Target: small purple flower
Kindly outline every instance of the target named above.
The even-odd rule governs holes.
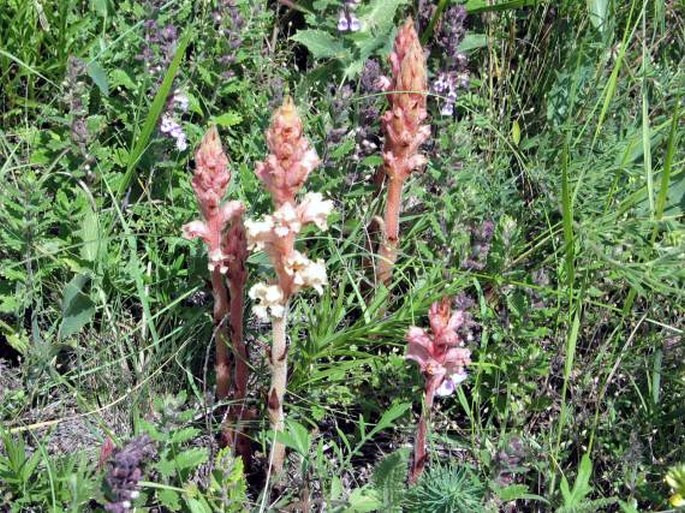
[[[451,395],[455,391],[457,386],[461,383],[466,380],[468,376],[466,371],[464,369],[462,372],[458,372],[448,376],[446,376],[444,380],[440,386],[436,391],[436,395],[441,397],[445,397]]]
[[[112,513],[127,513],[132,507],[132,503],[139,495],[138,484],[142,476],[141,462],[154,454],[151,440],[146,434],[132,440],[124,447],[114,452],[108,463],[108,469],[105,478],[106,493],[108,501],[104,506],[105,511]]]
[[[350,6],[346,5],[343,10],[340,11],[339,16],[338,23],[337,27],[340,32],[347,32],[345,31],[356,32],[361,29],[361,22],[350,8]]]
[[[187,138],[180,124],[167,113],[162,116],[162,120],[160,126],[160,130],[162,133],[175,140],[175,143],[178,151],[185,151],[187,148]]]

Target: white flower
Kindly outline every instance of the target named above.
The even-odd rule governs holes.
[[[302,223],[305,224],[312,222],[321,230],[327,230],[327,218],[331,213],[333,209],[333,202],[330,200],[323,200],[322,193],[307,193],[297,207],[297,214]]]
[[[436,391],[436,395],[443,397],[451,395],[456,389],[456,386],[463,382],[467,377],[466,371],[462,371],[461,373],[458,372],[446,377],[445,378],[440,386]]]
[[[250,290],[248,294],[250,298],[256,302],[253,307],[253,311],[261,320],[268,320],[269,316],[278,318],[283,317],[285,312],[284,297],[282,290],[276,285],[268,285],[264,283],[256,283]]]
[[[285,261],[285,269],[286,273],[293,277],[293,281],[295,285],[301,286],[305,285],[304,279],[301,275],[302,270],[312,263],[305,255],[295,249],[289,257]]]
[[[300,271],[300,275],[303,281],[304,285],[309,286],[315,289],[319,295],[323,295],[323,286],[328,284],[325,266],[323,260],[318,260],[315,262],[309,261],[308,265]]]
[[[264,248],[265,242],[269,239],[274,227],[274,221],[272,216],[266,215],[261,221],[247,220],[244,222],[246,232],[247,244],[249,249],[260,250]]]
[[[292,233],[296,234],[300,232],[302,224],[296,211],[291,203],[286,202],[273,214],[274,224],[274,233],[279,237],[285,237]]]

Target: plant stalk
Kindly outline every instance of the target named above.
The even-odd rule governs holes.
[[[287,370],[287,350],[286,331],[288,306],[286,302],[285,311],[283,317],[275,317],[272,322],[273,330],[273,340],[270,359],[272,373],[267,405],[271,426],[274,432],[274,440],[272,446],[271,465],[271,475],[279,475],[283,468],[285,457],[285,446],[276,439],[276,434],[284,430],[284,421],[283,402],[286,388]]]
[[[217,390],[216,394],[219,401],[224,400],[228,397],[231,381],[230,358],[228,347],[229,337],[228,335],[229,327],[226,320],[229,316],[229,308],[228,293],[223,281],[223,277],[218,267],[212,271],[211,276],[212,287],[214,299],[213,318],[215,329],[215,334],[216,356],[215,366]]]
[[[414,450],[414,458],[411,469],[409,479],[409,484],[415,484],[424,470],[427,458],[426,449],[426,439],[433,406],[434,392],[432,391],[432,385],[429,385],[431,388],[426,390],[425,395],[423,411],[418,424]]]
[[[381,244],[379,248],[379,261],[377,275],[379,281],[388,287],[392,278],[392,272],[397,256],[399,237],[399,220],[401,197],[404,181],[398,177],[398,173],[388,174],[388,180],[387,199],[384,220],[384,231]]]

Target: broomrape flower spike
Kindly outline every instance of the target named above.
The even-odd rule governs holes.
[[[399,241],[399,216],[403,184],[412,172],[425,164],[427,160],[419,151],[420,146],[430,137],[430,127],[422,124],[427,116],[426,104],[427,78],[425,57],[415,30],[413,21],[410,17],[397,33],[390,59],[392,78],[388,88],[389,109],[381,116],[381,124],[386,137],[383,152],[384,163],[380,171],[387,179],[387,196],[384,219],[384,236],[379,249],[380,259],[377,268],[378,279],[387,286],[391,279]]]
[[[469,350],[464,347],[464,342],[458,331],[466,322],[466,313],[460,310],[451,313],[450,298],[445,298],[441,301],[434,303],[429,310],[430,334],[425,329],[414,326],[410,327],[406,336],[408,347],[406,358],[417,362],[425,379],[424,398],[424,408],[419,423],[415,442],[414,459],[409,480],[415,483],[424,468],[426,459],[426,435],[435,395],[442,396],[449,396],[456,390],[456,386],[467,379],[466,366],[471,363]]]
[[[215,325],[217,399],[222,400],[228,397],[231,386],[231,370],[228,345],[230,331],[233,350],[236,357],[233,385],[233,398],[237,403],[245,399],[248,377],[247,354],[242,334],[243,317],[243,296],[247,275],[245,264],[247,256],[247,239],[242,219],[244,207],[240,201],[231,201],[221,204],[231,177],[228,167],[228,159],[223,150],[216,127],[211,127],[204,136],[195,156],[196,168],[191,183],[196,195],[202,216],[202,220],[193,221],[183,226],[183,236],[189,239],[201,238],[208,247],[208,268],[210,272],[214,299],[213,321]],[[228,442],[234,443],[247,466],[249,458],[249,446],[243,433],[224,424],[222,430]],[[241,405],[236,416],[230,411],[226,421],[240,422],[243,409]],[[228,289],[224,281],[224,276],[228,283]]]
[[[321,163],[316,153],[303,134],[303,126],[291,98],[286,98],[282,106],[276,110],[266,136],[269,154],[264,161],[256,164],[256,174],[270,193],[276,210],[259,221],[249,220],[245,223],[248,248],[255,250],[263,250],[268,254],[277,276],[274,283],[258,283],[251,288],[249,295],[254,302],[253,311],[261,320],[271,320],[273,329],[273,340],[270,357],[272,376],[268,399],[268,408],[271,425],[274,431],[282,431],[284,426],[283,400],[286,386],[287,366],[286,324],[289,301],[294,294],[306,287],[314,288],[321,295],[327,282],[326,270],[323,260],[312,261],[303,253],[295,249],[295,239],[305,225],[313,224],[322,230],[327,230],[327,219],[332,211],[333,203],[329,200],[324,200],[320,193],[307,193],[298,204],[295,198],[311,171]],[[279,442],[274,442],[272,449],[272,473],[281,474],[285,455],[285,447]]]

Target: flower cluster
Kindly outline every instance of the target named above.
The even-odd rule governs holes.
[[[241,32],[245,25],[245,21],[236,4],[235,0],[220,0],[217,7],[213,13],[213,17],[219,37],[227,43],[228,51],[218,61],[227,68],[222,74],[223,78],[228,79],[234,75],[233,71],[228,68],[236,62],[236,52],[243,42]]]
[[[284,316],[285,306],[292,295],[304,287],[313,287],[320,295],[327,280],[323,260],[312,261],[295,249],[295,239],[305,225],[313,223],[321,230],[327,230],[327,219],[333,208],[332,200],[324,200],[320,193],[307,193],[298,204],[295,197],[310,173],[321,161],[303,134],[303,126],[291,99],[287,98],[274,115],[266,136],[270,152],[265,161],[256,164],[256,174],[272,196],[276,209],[271,215],[267,215],[258,221],[248,220],[245,224],[248,249],[265,250],[273,263],[277,278],[277,284],[257,283],[250,291],[250,297],[255,300],[254,313],[265,320],[270,316],[278,318]]]
[[[268,319],[269,314],[275,318],[283,315],[285,303],[290,296],[304,287],[313,287],[319,294],[323,294],[323,286],[327,284],[326,270],[322,260],[312,261],[303,254],[293,248],[295,237],[305,225],[312,223],[322,230],[327,230],[327,218],[332,211],[332,201],[323,199],[321,193],[308,193],[297,206],[287,201],[271,215],[267,215],[260,221],[246,221],[245,225],[247,236],[248,248],[255,250],[265,250],[273,262],[278,278],[278,285],[267,285],[261,282],[252,287],[248,295],[257,302],[253,309],[256,315],[263,319]]]
[[[189,239],[200,238],[207,244],[209,253],[209,270],[213,272],[216,267],[223,273],[227,271],[230,263],[231,255],[225,252],[222,246],[222,235],[231,221],[240,217],[244,211],[244,207],[240,201],[230,201],[222,205],[221,201],[226,191],[231,176],[228,167],[228,160],[223,151],[217,130],[212,126],[205,135],[195,157],[196,167],[192,182],[192,186],[196,194],[204,221],[197,220],[183,226],[183,236]]]
[[[429,396],[436,394],[440,396],[452,395],[458,384],[465,380],[467,376],[465,367],[471,363],[469,350],[464,347],[464,341],[457,331],[466,323],[466,313],[460,309],[451,314],[450,301],[448,297],[433,304],[429,311],[429,321],[432,334],[419,327],[411,326],[407,334],[408,350],[406,358],[416,361],[419,365],[426,379],[426,391]]]
[[[361,0],[345,0],[343,7],[339,13],[338,23],[337,27],[340,32],[358,32],[361,28],[361,23],[354,11],[359,4]]]
[[[467,259],[463,262],[462,267],[469,270],[479,271],[485,268],[491,247],[495,226],[491,220],[485,220],[480,227],[471,229],[472,241],[471,253]]]
[[[425,57],[411,19],[408,19],[396,36],[393,51],[390,56],[393,77],[389,89],[388,97],[391,107],[382,115],[382,125],[386,136],[384,154],[386,172],[399,180],[405,180],[413,170],[425,164],[426,158],[419,153],[419,147],[430,137],[430,127],[422,124],[427,117],[426,104],[427,83]]]
[[[256,164],[256,174],[270,193],[277,207],[287,202],[294,202],[295,195],[305,182],[311,171],[319,165],[320,161],[315,150],[311,148],[307,140],[303,136],[303,126],[291,98],[287,98],[278,110],[266,135],[267,143],[270,153],[265,161]]]
[[[183,93],[178,90],[176,90],[167,107],[167,111],[162,116],[160,127],[160,132],[175,141],[175,145],[178,151],[185,151],[187,148],[187,137],[177,119],[177,115],[180,115],[188,110],[189,102],[188,97]]]
[[[441,97],[441,107],[440,111],[443,116],[452,116],[459,90],[468,88],[469,78],[467,69],[468,61],[465,55],[458,48],[465,35],[465,28],[466,10],[462,5],[450,7],[443,16],[441,27],[436,36],[436,43],[445,59],[445,65],[431,85],[432,91]]]
[[[142,48],[137,59],[143,62],[148,72],[161,81],[163,75],[168,68],[175,54],[179,37],[177,28],[171,24],[163,26],[155,19],[148,19],[143,23],[144,35],[144,40]]]
[[[138,484],[142,476],[141,462],[145,459],[151,457],[153,453],[152,442],[146,434],[132,440],[120,450],[115,450],[108,463],[107,473],[105,477],[106,494],[108,501],[104,507],[105,511],[112,513],[126,513],[132,509],[132,501],[139,497]]]

